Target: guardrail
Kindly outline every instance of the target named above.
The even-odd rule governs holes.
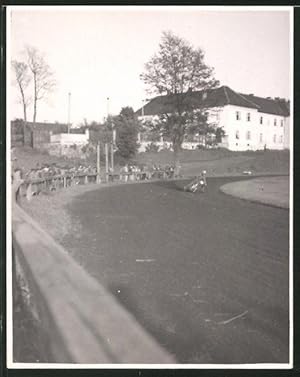
[[[129,172],[127,173],[123,172],[118,174],[112,173],[107,173],[104,180],[100,178],[100,175],[96,174],[83,174],[46,176],[46,177],[31,179],[26,179],[20,183],[18,195],[22,197],[26,196],[27,200],[30,200],[33,195],[37,195],[41,192],[52,191],[77,185],[87,184],[91,183],[98,184],[102,182],[107,182],[118,181],[122,182],[137,181],[156,179],[170,179],[174,177],[163,170],[157,170],[152,172]]]
[[[13,247],[17,263],[22,266],[22,270],[31,293],[34,308],[37,313],[43,334],[43,338],[48,343],[43,347],[49,351],[48,362],[63,363],[102,364],[124,363],[137,364],[159,364],[163,363],[172,364],[176,362],[139,324],[131,314],[124,309],[114,296],[103,287],[80,266],[73,259],[64,248],[57,243],[13,200],[12,207],[12,219]],[[17,191],[21,184],[13,183],[13,190]]]
[[[80,184],[97,183],[101,182],[99,175],[95,174],[78,174],[76,175],[59,175],[33,179],[28,179],[21,182],[18,192],[18,195],[22,197],[26,196],[29,201],[32,195],[36,195],[44,191],[51,191],[69,187]]]

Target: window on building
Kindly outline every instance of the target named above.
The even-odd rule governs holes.
[[[238,139],[240,138],[239,131],[238,129],[235,134],[235,138]]]
[[[260,120],[260,124],[263,124],[263,117],[261,115]]]
[[[247,121],[251,121],[251,114],[249,113],[247,113]]]
[[[263,135],[264,134],[260,133],[260,137],[259,140],[261,144],[263,141]]]
[[[240,120],[241,119],[241,115],[240,111],[236,111],[236,120]]]
[[[274,126],[277,126],[277,120],[278,119],[274,118]]]
[[[251,139],[251,135],[250,131],[247,131],[246,135],[246,139],[249,140]]]
[[[283,119],[281,119],[280,124],[281,127],[283,127],[284,123]]]
[[[281,135],[280,138],[279,142],[282,143],[283,143],[283,135]]]
[[[275,133],[273,136],[273,142],[276,143],[276,140],[277,138]]]

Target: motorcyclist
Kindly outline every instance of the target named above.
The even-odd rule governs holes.
[[[199,189],[204,192],[207,185],[206,176],[206,172],[204,169],[199,176],[195,177],[195,179],[184,187],[184,191],[192,192],[194,193]]]
[[[201,179],[204,183],[203,182],[204,186],[207,186],[206,174],[206,170],[203,170],[201,173],[200,177],[199,177],[201,182]]]

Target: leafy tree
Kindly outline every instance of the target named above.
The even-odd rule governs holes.
[[[137,151],[138,148],[137,137],[139,130],[140,125],[131,107],[125,107],[121,109],[121,110],[119,115],[113,119],[115,130],[116,128],[116,143],[118,154],[122,157],[127,159],[133,157]]]
[[[36,121],[37,111],[37,103],[41,100],[47,97],[47,96],[54,88],[56,84],[54,78],[54,74],[51,70],[44,57],[42,53],[34,47],[27,46],[25,50],[27,58],[28,67],[32,74],[33,78],[33,86],[34,90],[33,97],[33,123],[37,122]]]
[[[168,138],[172,141],[174,153],[174,157],[177,173],[179,168],[179,152],[185,136],[192,132],[205,133],[213,130],[207,125],[207,115],[204,108],[199,108],[200,102],[198,98],[192,94],[195,91],[205,90],[217,87],[219,84],[213,75],[213,69],[204,63],[204,51],[200,48],[195,48],[187,41],[175,35],[171,31],[163,32],[161,43],[159,45],[159,50],[145,65],[145,72],[140,76],[148,87],[148,92],[157,95],[165,95],[165,105],[162,109],[156,122],[153,122],[152,127],[160,132],[161,135]]]

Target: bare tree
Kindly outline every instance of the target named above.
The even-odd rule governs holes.
[[[15,75],[16,82],[18,87],[20,91],[21,98],[21,102],[23,106],[24,121],[26,124],[27,120],[27,107],[31,100],[29,96],[27,96],[26,91],[27,88],[31,81],[31,77],[30,76],[28,67],[26,63],[13,60],[12,65]]]
[[[26,47],[26,51],[28,66],[33,76],[33,86],[34,90],[33,97],[33,123],[37,122],[36,121],[37,111],[37,103],[41,100],[47,97],[47,96],[54,88],[56,84],[54,77],[54,74],[45,60],[43,55],[40,51],[33,47]]]

